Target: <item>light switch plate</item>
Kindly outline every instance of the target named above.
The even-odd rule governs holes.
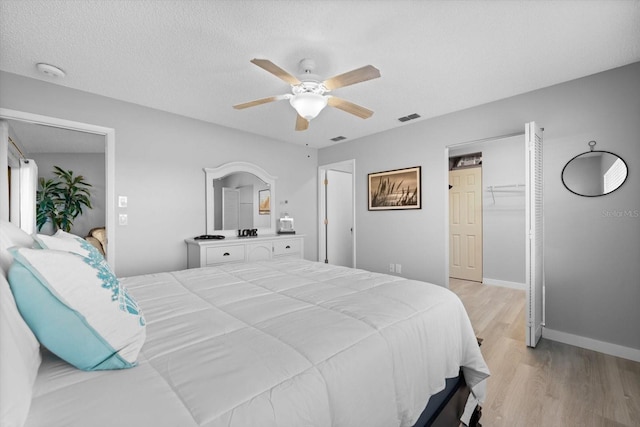
[[[119,214],[119,225],[126,226],[128,223],[128,215],[126,214]]]
[[[123,208],[127,207],[128,203],[128,199],[127,196],[119,196],[118,199],[118,207]]]

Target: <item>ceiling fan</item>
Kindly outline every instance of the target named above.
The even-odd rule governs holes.
[[[316,117],[326,105],[336,108],[365,119],[372,115],[373,111],[361,106],[337,97],[327,94],[333,90],[380,77],[380,71],[376,68],[369,65],[344,73],[322,81],[313,72],[316,63],[310,59],[302,59],[299,64],[303,73],[300,80],[270,61],[265,59],[251,59],[252,63],[290,84],[292,93],[268,97],[240,104],[234,105],[234,109],[243,109],[271,102],[287,99],[298,114],[295,127],[296,132],[308,129],[309,121]]]

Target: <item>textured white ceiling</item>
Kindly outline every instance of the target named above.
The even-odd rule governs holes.
[[[404,125],[396,119],[414,113],[429,118],[640,61],[640,1],[408,1],[274,1],[0,1],[0,69],[22,75],[211,122],[292,143],[321,147],[334,144],[329,138],[342,135],[350,140]],[[335,90],[336,95],[376,111],[372,117],[364,120],[329,107],[313,120],[308,131],[294,132],[295,112],[286,100],[242,110],[233,110],[233,104],[289,92],[288,85],[249,62],[253,58],[265,58],[296,75],[298,62],[307,56],[317,61],[316,73],[325,79],[370,63],[380,69],[382,78]],[[66,70],[67,78],[53,80],[35,71],[36,62],[48,62]]]

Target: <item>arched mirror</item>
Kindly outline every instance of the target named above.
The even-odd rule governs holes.
[[[206,183],[206,233],[230,236],[236,235],[238,229],[258,229],[258,234],[275,234],[276,230],[274,206],[276,177],[271,175],[256,165],[245,162],[231,162],[216,168],[204,168]]]
[[[568,162],[563,169],[562,174],[562,181],[566,188],[571,192],[578,195],[588,197],[595,197],[609,194],[618,189],[626,180],[628,173],[627,165],[622,158],[611,152],[594,150],[596,143],[594,140],[589,142],[590,151],[577,155]]]

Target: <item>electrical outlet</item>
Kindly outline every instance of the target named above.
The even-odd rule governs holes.
[[[402,270],[402,268],[401,264],[395,264],[395,270],[397,274],[401,274]]]
[[[393,273],[395,270],[395,264],[391,263],[390,265],[389,263],[389,272]]]
[[[124,226],[128,225],[128,215],[126,214],[119,214],[119,225]]]

